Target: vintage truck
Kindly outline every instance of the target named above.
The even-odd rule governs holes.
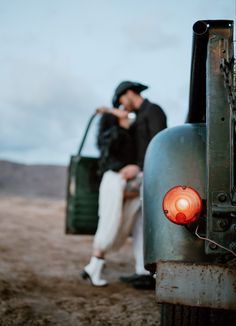
[[[193,27],[193,40],[189,108],[187,120],[185,124],[162,131],[151,142],[146,153],[144,169],[143,211],[144,217],[144,251],[146,268],[156,275],[156,299],[161,305],[161,322],[162,326],[173,325],[236,325],[236,158],[236,148],[235,135],[236,131],[235,78],[233,46],[233,21],[225,20],[196,21]]]

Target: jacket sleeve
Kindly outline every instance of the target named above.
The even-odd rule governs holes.
[[[147,124],[148,126],[150,139],[151,139],[159,132],[167,127],[166,115],[160,107],[156,105],[154,106],[150,106],[149,111],[147,115]]]

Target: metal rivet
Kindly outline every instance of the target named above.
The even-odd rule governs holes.
[[[224,193],[220,193],[217,197],[220,202],[225,202],[227,198],[227,195]]]
[[[227,229],[229,226],[229,221],[227,220],[219,220],[217,224],[218,224],[218,226],[222,229]]]
[[[236,251],[236,242],[232,242],[229,247],[230,247],[231,250]]]
[[[214,243],[209,243],[209,248],[212,250],[216,250],[218,246]]]

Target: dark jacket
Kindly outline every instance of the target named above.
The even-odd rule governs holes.
[[[115,123],[116,118],[113,116],[114,118],[107,116],[109,114],[104,114],[101,119],[100,126],[100,129],[98,137],[98,147],[100,151],[99,170],[101,175],[108,170],[118,171],[122,168],[128,164],[134,164],[136,161],[135,149],[133,137],[130,130],[120,127],[118,123],[118,119]],[[109,117],[110,126],[107,122]],[[103,124],[106,127],[101,127]]]
[[[151,139],[159,132],[167,127],[166,115],[165,114],[161,107],[148,101],[149,100],[145,99],[138,110],[136,114],[136,119],[131,127],[131,131],[134,136],[137,154],[137,163],[141,169],[143,169],[144,159],[147,147]]]

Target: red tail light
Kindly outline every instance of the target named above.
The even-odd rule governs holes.
[[[197,191],[192,188],[184,186],[177,186],[172,188],[168,191],[164,197],[163,202],[163,209],[166,216],[171,222],[182,225],[191,223],[195,221],[200,215],[202,210],[202,200],[200,196]]]

